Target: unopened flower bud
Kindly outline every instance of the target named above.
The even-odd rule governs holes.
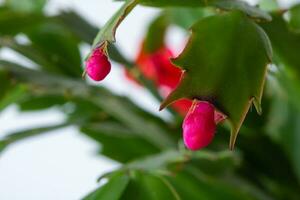
[[[214,106],[208,102],[204,101],[195,101],[191,107],[185,118],[182,126],[183,130],[183,136],[184,142],[187,148],[194,151],[205,147],[209,145],[212,141],[214,137],[216,129],[216,125],[221,119],[221,113],[217,113]]]
[[[100,81],[104,79],[109,73],[111,69],[111,65],[107,57],[102,48],[96,48],[92,53],[92,54],[86,62],[86,72],[90,78],[94,80],[95,81]]]

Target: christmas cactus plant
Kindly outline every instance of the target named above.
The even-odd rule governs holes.
[[[66,115],[66,121],[60,124],[23,130],[15,133],[9,133],[0,140],[0,152],[4,153],[11,144],[28,137],[33,137],[68,126],[75,126],[84,135],[97,142],[101,148],[100,154],[122,164],[119,168],[101,176],[98,181],[105,179],[105,183],[82,199],[89,200],[147,199],[151,200],[246,199],[268,200],[275,199],[300,199],[300,134],[298,130],[300,119],[300,4],[283,9],[276,0],[260,0],[255,6],[240,0],[124,0],[117,3],[122,5],[117,11],[99,30],[73,11],[62,12],[54,16],[49,16],[42,11],[47,1],[24,1],[27,6],[6,0],[0,8],[0,48],[8,48],[24,56],[35,64],[35,68],[29,68],[25,65],[0,57],[0,111],[15,103],[21,112],[30,112],[47,109],[56,106]],[[135,58],[126,58],[119,50],[116,35],[119,26],[137,6],[155,7],[159,12],[149,25],[144,37],[140,42],[139,51]],[[165,109],[171,116],[168,120],[146,110],[127,97],[117,95],[102,85],[102,80],[109,78],[111,68],[122,67],[123,76],[128,80],[128,84],[135,85],[148,91],[161,103],[156,112]],[[188,37],[183,49],[176,57],[173,50],[166,41],[167,33],[171,32],[174,26],[180,28]],[[83,43],[90,45],[90,54],[81,55],[79,46]],[[21,35],[30,41],[24,44],[16,38]],[[96,82],[92,85],[88,78]]]

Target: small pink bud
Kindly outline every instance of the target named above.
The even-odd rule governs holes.
[[[211,143],[214,137],[217,123],[220,119],[219,120],[220,116],[215,117],[215,109],[213,105],[205,101],[196,101],[191,107],[185,118],[182,126],[183,130],[183,136],[184,142],[187,148],[194,151],[205,147]]]
[[[95,81],[100,81],[104,79],[109,73],[111,69],[111,65],[105,53],[104,53],[102,48],[96,48],[92,53],[92,54],[86,62],[86,71],[89,77]]]

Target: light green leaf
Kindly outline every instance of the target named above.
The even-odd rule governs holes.
[[[205,18],[194,25],[192,29],[193,33],[184,51],[178,58],[174,59],[174,64],[183,68],[186,71],[179,85],[167,98],[161,105],[161,109],[178,99],[186,97],[192,99],[197,99],[209,101],[227,116],[231,126],[231,131],[230,148],[233,149],[238,132],[253,101],[258,112],[261,113],[260,103],[262,95],[267,66],[272,56],[272,52],[268,38],[261,28],[245,16],[243,13],[235,11],[226,14]]]
[[[5,108],[11,104],[14,103],[16,103],[24,97],[26,96],[27,88],[25,85],[19,84],[21,85],[16,85],[8,89],[10,89],[10,90],[6,92],[5,96],[0,100],[0,110],[4,109]]]
[[[20,12],[28,12],[26,13],[35,12],[42,12],[42,10],[47,2],[47,0],[6,0],[6,5],[7,5],[14,10]]]
[[[263,10],[270,11],[279,9],[279,6],[277,0],[260,0],[259,3],[259,7]]]
[[[298,33],[300,33],[300,4],[297,5],[293,7],[289,10],[290,15],[290,19],[289,24],[291,29],[294,31]]]

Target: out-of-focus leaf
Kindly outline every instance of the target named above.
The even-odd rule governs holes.
[[[44,7],[47,1],[47,0],[12,0],[6,0],[6,5],[12,9],[19,12],[28,12],[26,13],[35,12],[42,12],[42,10]]]
[[[1,141],[0,139],[0,154],[7,146],[7,145],[6,141]]]
[[[45,50],[39,48],[31,44],[20,44],[10,38],[3,38],[5,39],[0,39],[0,45],[7,47],[19,53],[32,61],[36,64],[38,65],[38,67],[42,69],[53,73],[64,74],[66,70],[60,66],[57,65],[57,61],[55,59],[55,61],[50,57],[49,52],[45,52]]]
[[[25,98],[18,102],[19,107],[21,110],[22,111],[32,111],[46,109],[52,106],[57,105],[61,105],[65,103],[66,103],[66,99],[62,96],[54,95],[33,96],[29,95]]]
[[[170,23],[177,25],[187,30],[190,28],[191,28],[191,26],[202,18],[209,16],[215,13],[213,9],[209,8],[195,8],[177,7],[173,7],[169,8],[166,8],[164,12],[164,13],[167,17]]]
[[[231,129],[230,148],[233,149],[238,132],[250,107],[253,102],[258,112],[261,112],[260,102],[262,97],[265,77],[267,69],[267,65],[270,61],[272,55],[272,51],[269,40],[264,31],[241,12],[236,11],[220,15],[214,16],[203,19],[193,26],[193,33],[185,49],[181,55],[173,61],[177,66],[181,66],[186,71],[179,85],[164,101],[161,106],[161,109],[165,107],[174,101],[184,97],[192,99],[197,99],[209,101],[227,116],[231,124]],[[218,34],[222,31],[222,35]],[[217,48],[220,46],[224,48]]]
[[[82,73],[81,62],[80,54],[77,42],[71,33],[62,26],[57,24],[51,23],[46,23],[38,26],[29,33],[28,32],[28,36],[32,43],[32,46],[41,54],[51,63],[62,71],[65,73],[63,74],[73,77],[81,77]]]
[[[126,200],[132,200],[133,198],[136,200],[167,200],[165,199],[172,200],[178,200],[180,199],[178,195],[172,186],[167,180],[163,178],[158,175],[155,175],[147,173],[140,171],[133,171],[130,173],[131,177],[131,178],[129,183],[121,198],[119,199]]]
[[[210,1],[212,6],[216,6],[218,8],[225,10],[238,10],[243,12],[249,16],[249,17],[262,20],[271,21],[272,19],[272,18],[267,12],[263,11],[258,8],[254,6],[250,6],[247,2],[239,0],[212,0],[214,1]]]
[[[91,193],[87,196],[82,199],[84,200],[117,200],[121,199],[121,197],[125,190],[128,185],[130,179],[128,175],[122,172],[118,173],[114,173],[114,175],[110,177],[107,183],[102,186],[98,189]]]
[[[1,100],[5,95],[11,86],[11,81],[10,81],[8,72],[1,69],[0,70],[0,102]]]
[[[274,13],[273,16],[273,21],[269,23],[263,24],[263,27],[267,33],[272,43],[273,48],[274,52],[274,61],[278,68],[279,69],[277,73],[275,73],[276,77],[281,85],[284,89],[284,94],[294,106],[300,108],[299,99],[300,101],[300,59],[299,55],[300,47],[300,33],[295,32],[290,29],[287,22],[283,18],[282,14]]]
[[[157,154],[149,156],[141,159],[136,160],[126,165],[125,168],[131,169],[146,170],[150,171],[161,170],[167,170],[167,168],[170,164],[183,163],[189,160],[188,156],[180,152],[176,151],[168,151]]]
[[[297,174],[299,183],[300,183],[300,159],[299,161],[300,153],[300,136],[299,132],[300,128],[300,117],[299,108],[295,107],[293,104],[289,103],[283,99],[275,99],[272,112],[272,119],[273,119],[270,123],[268,128],[271,135],[278,143],[282,145],[289,157],[293,166],[295,173]]]
[[[0,63],[0,68],[7,70],[11,73],[12,77],[16,78],[19,82],[23,82],[27,83],[32,92],[42,95],[48,94],[55,95],[65,95],[71,97],[86,99],[98,106],[104,111],[118,120],[130,128],[135,133],[139,134],[139,136],[161,149],[169,148],[175,146],[175,143],[172,138],[165,129],[160,126],[151,119],[142,117],[145,112],[139,112],[143,109],[136,109],[136,106],[126,98],[113,95],[103,88],[89,86],[81,80],[73,79],[68,78],[56,75],[56,76],[48,74],[35,70],[30,70],[10,62],[1,60]]]
[[[271,41],[274,52],[275,62],[276,63],[280,62],[279,67],[281,62],[282,63],[298,77],[300,77],[300,60],[299,56],[300,46],[300,34],[291,31],[288,27],[287,23],[283,18],[282,13],[274,13],[272,17],[274,19],[269,23],[262,24],[264,29],[268,35]]]
[[[0,101],[0,110],[1,110],[14,103],[16,103],[18,102],[26,96],[27,88],[25,85],[19,84],[20,85],[15,85],[9,88],[9,91],[7,91]]]
[[[63,124],[47,126],[45,127],[33,128],[25,130],[19,131],[6,135],[3,140],[0,140],[0,153],[2,148],[2,151],[4,148],[13,143],[27,138],[43,134],[54,130],[62,128],[69,125],[69,123],[63,123]]]
[[[109,122],[99,122],[96,124],[87,124],[81,128],[81,132],[92,138],[97,141],[101,144],[101,149],[100,153],[110,158],[120,162],[127,162],[132,160],[138,158],[148,155],[160,152],[158,151],[160,150],[150,143],[141,138],[137,136],[139,134],[134,133],[129,129],[117,123]]]
[[[277,130],[278,124],[281,124],[281,120],[277,120],[285,115],[283,111],[276,114],[272,110],[268,113],[268,120],[263,124],[261,128],[257,128],[256,125],[252,127],[247,124],[247,127],[241,129],[241,133],[238,142],[238,147],[241,151],[243,159],[238,172],[240,174],[248,181],[255,185],[259,186],[260,189],[267,192],[275,199],[295,199],[299,198],[299,192],[297,192],[299,187],[297,182],[296,175],[293,171],[292,167],[287,155],[283,151],[282,146],[274,141],[275,137],[272,134],[272,139],[266,134],[266,126],[268,125]],[[272,100],[274,101],[275,96],[272,96]],[[271,157],[269,155],[271,154],[276,156]],[[298,196],[297,198],[293,198],[293,196]],[[271,125],[276,124],[276,127]]]
[[[16,35],[14,34],[25,32],[31,29],[35,26],[42,22],[44,20],[44,16],[40,15],[42,14],[37,14],[21,13],[13,11],[4,7],[0,7],[0,35]]]
[[[297,5],[293,7],[289,10],[290,15],[290,19],[289,24],[291,29],[294,31],[298,33],[300,33],[300,4]]]
[[[87,43],[92,44],[93,41],[96,35],[97,35],[98,29],[92,25],[81,16],[77,13],[73,11],[65,11],[56,16],[53,17],[54,20],[57,20],[70,30],[81,40],[82,40]]]
[[[260,0],[259,3],[259,8],[263,9],[261,10],[269,11],[278,10],[279,8],[279,6],[277,0]]]
[[[239,199],[248,200],[252,200],[257,199],[253,196],[255,195],[251,195],[247,192],[240,189],[235,186],[231,185],[224,181],[211,177],[207,176],[197,169],[187,169],[173,176],[167,177],[170,182],[178,193],[181,199],[198,200],[196,199],[217,200],[221,199],[224,200],[241,200]]]
[[[144,45],[144,47],[145,51],[150,52],[154,52],[163,46],[164,46],[164,42],[166,31],[168,27],[169,23],[168,22],[167,16],[163,14],[160,15],[152,21],[148,28],[147,34],[145,38]]]
[[[236,155],[233,153],[228,151],[218,152],[207,151],[191,152],[187,151],[185,152],[173,151],[171,150],[157,154],[133,161],[124,166],[124,169],[133,169],[147,171],[166,171],[170,170],[175,169],[175,170],[185,163],[189,162],[195,164],[195,161],[199,162],[208,162],[211,164],[206,166],[202,166],[204,170],[207,166],[207,169],[211,168],[214,165],[222,165],[224,170],[226,167],[223,161],[226,160],[227,164],[231,165],[231,163],[235,163],[236,159]]]

